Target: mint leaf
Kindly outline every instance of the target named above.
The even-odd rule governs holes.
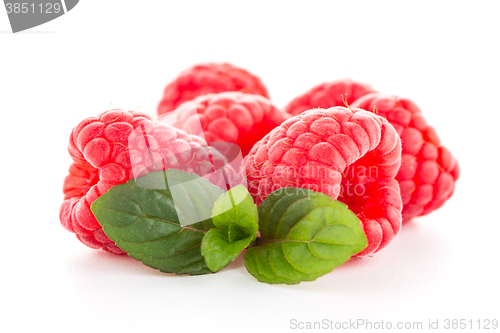
[[[211,272],[207,266],[201,252],[201,242],[205,233],[214,226],[211,219],[205,217],[207,209],[211,212],[214,203],[220,195],[224,193],[220,188],[194,174],[174,169],[152,172],[141,178],[130,180],[126,183],[115,186],[92,203],[91,209],[97,220],[101,225],[106,235],[131,257],[141,261],[146,265],[169,273],[197,275]],[[183,220],[190,225],[186,226],[180,225],[178,213],[183,215]],[[158,184],[163,184],[164,189],[158,189]]]
[[[237,258],[240,253],[255,239],[258,231],[258,211],[250,195],[244,186],[238,185],[219,197],[214,206],[212,216],[212,220],[217,229],[211,229],[205,235],[202,241],[201,250],[208,267],[215,272],[221,269]]]
[[[277,283],[296,284],[302,281],[311,281],[331,271],[367,246],[367,240],[357,216],[344,204],[324,194],[307,189],[288,187],[272,192],[259,207],[259,228],[261,236],[258,241],[258,246],[247,250],[244,258],[246,267],[250,274],[260,281],[273,284]]]
[[[236,259],[239,255],[252,241],[251,237],[244,238],[233,243],[230,243],[226,234],[222,230],[216,229],[210,229],[205,235],[202,241],[202,245],[201,250],[207,265],[213,272],[216,272],[228,265],[232,261]]]
[[[256,236],[258,229],[258,213],[257,208],[252,198],[246,188],[242,185],[238,185],[222,195],[218,198],[213,208],[212,215],[212,220],[215,226],[229,236],[227,237],[231,243],[238,240],[251,236]]]

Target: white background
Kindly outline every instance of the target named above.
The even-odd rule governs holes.
[[[498,254],[500,229],[499,190],[500,66],[498,2],[374,2],[215,2],[82,0],[71,12],[56,20],[22,33],[12,34],[5,11],[0,7],[0,55],[1,223],[1,304],[8,309],[1,310],[0,329],[5,332],[149,332],[291,332],[290,320],[306,321],[367,319],[375,322],[422,321],[427,328],[428,319],[437,320],[443,329],[445,319],[500,319]],[[462,175],[452,199],[441,209],[406,226],[389,247],[371,257],[351,262],[314,281],[294,286],[260,284],[246,272],[241,258],[216,275],[193,277],[164,275],[130,258],[88,249],[60,226],[57,212],[62,201],[62,183],[70,163],[66,148],[70,130],[83,119],[111,107],[133,109],[140,107],[153,115],[164,86],[182,70],[194,64],[208,61],[226,61],[254,72],[263,79],[276,105],[283,106],[293,97],[320,82],[347,77],[367,82],[380,91],[414,99],[461,165]]]

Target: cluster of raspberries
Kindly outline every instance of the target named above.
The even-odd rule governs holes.
[[[159,121],[137,111],[110,110],[84,120],[73,129],[69,142],[69,152],[73,161],[63,185],[64,200],[60,210],[61,224],[87,246],[119,254],[125,253],[107,237],[90,210],[90,204],[111,187],[154,171],[175,168],[205,176],[229,160],[210,147],[212,142],[227,142],[237,144],[241,150],[250,193],[258,206],[273,190],[285,187],[300,187],[322,192],[347,204],[359,218],[368,240],[368,247],[357,255],[367,255],[378,251],[387,245],[399,231],[403,222],[430,213],[443,205],[453,193],[459,170],[458,162],[441,143],[436,131],[427,123],[420,109],[410,100],[381,94],[366,84],[346,79],[320,84],[294,99],[283,109],[274,106],[261,80],[247,71],[225,63],[197,65],[183,72],[172,82],[167,85],[157,110]]]

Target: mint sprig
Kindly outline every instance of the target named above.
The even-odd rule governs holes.
[[[331,271],[367,246],[367,240],[356,215],[344,204],[331,198],[324,194],[301,188],[284,188],[271,193],[264,201],[259,208],[259,228],[261,235],[258,246],[248,249],[244,258],[246,267],[250,274],[260,281],[272,284],[280,283],[291,284],[296,284],[302,281],[311,281]]]
[[[208,231],[205,235],[202,241],[201,250],[208,267],[215,272],[221,269],[237,258],[240,253],[255,239],[258,231],[258,211],[249,193],[244,186],[238,185],[221,196],[216,202],[213,209],[212,220],[216,227]]]
[[[208,181],[193,174],[178,170],[170,169],[166,171],[152,172],[143,177],[137,182],[133,179],[126,183],[115,186],[92,203],[91,209],[97,220],[101,225],[106,235],[131,257],[141,261],[146,265],[158,269],[163,272],[194,275],[211,273],[201,253],[201,242],[205,233],[214,227],[210,215],[214,203],[224,191]],[[187,226],[180,226],[178,214],[184,214],[183,219]],[[176,188],[174,201],[171,189],[173,183]],[[209,215],[206,219],[207,208]]]
[[[311,281],[331,271],[367,246],[367,240],[357,216],[344,204],[322,193],[302,188],[284,188],[271,193],[258,208],[245,187],[240,185],[226,192],[195,174],[171,169],[149,173],[145,176],[111,188],[91,205],[91,209],[107,236],[132,257],[163,272],[195,275],[217,272],[234,260],[247,248],[244,258],[245,265],[249,273],[259,281],[272,284],[296,284],[302,281]],[[260,238],[256,239],[259,230]]]

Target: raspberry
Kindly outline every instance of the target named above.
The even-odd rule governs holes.
[[[375,91],[367,84],[358,82],[348,79],[344,79],[331,82],[323,83],[314,87],[305,93],[294,99],[284,108],[286,112],[292,115],[296,115],[312,108],[328,108],[336,106],[345,106],[344,99],[349,105],[357,99],[367,94]]]
[[[157,112],[160,115],[177,108],[182,103],[193,99],[198,96],[211,93],[217,93],[229,91],[236,91],[253,94],[261,95],[268,98],[269,96],[267,90],[259,78],[245,70],[231,65],[227,63],[211,63],[196,65],[184,71],[172,82],[168,84],[164,90],[164,95],[158,107]]]
[[[262,96],[237,92],[225,92],[217,94],[210,94],[197,97],[193,100],[185,103],[172,112],[165,115],[163,119],[173,126],[192,134],[203,136],[207,142],[215,142],[220,141],[238,144],[244,157],[255,143],[286,119],[285,114],[277,108],[266,98]],[[196,107],[197,114],[193,111]]]
[[[387,120],[365,110],[335,107],[327,109],[312,109],[289,119],[273,130],[254,146],[245,160],[249,191],[258,205],[274,190],[285,187],[300,187],[322,192],[347,204],[352,211],[359,217],[368,239],[368,247],[358,255],[365,255],[376,252],[386,246],[400,230],[402,203],[398,184],[395,178],[401,162],[401,145],[399,136]]]
[[[395,96],[388,96],[378,93],[371,93],[354,102],[352,106],[368,110],[372,110],[387,119],[394,126],[402,141],[402,165],[396,178],[399,182],[404,206],[402,213],[404,222],[408,221],[414,217],[428,214],[442,206],[452,196],[455,186],[455,182],[459,177],[460,172],[458,163],[447,148],[440,144],[440,140],[434,128],[427,124],[421,111],[415,103],[408,99],[402,99]]]
[[[61,224],[68,230],[75,233],[80,241],[91,248],[108,250],[113,253],[121,254],[125,253],[113,243],[105,234],[90,209],[90,205],[100,196],[112,187],[152,171],[174,168],[197,173],[199,175],[207,175],[213,170],[212,163],[206,163],[210,158],[209,153],[215,151],[204,148],[205,143],[198,137],[189,135],[178,129],[151,121],[149,116],[136,111],[110,110],[95,117],[87,118],[74,128],[70,136],[68,150],[74,162],[69,169],[69,174],[65,179],[63,189],[65,201],[61,204],[60,213]],[[217,154],[213,154],[212,158],[224,166],[224,158]]]

